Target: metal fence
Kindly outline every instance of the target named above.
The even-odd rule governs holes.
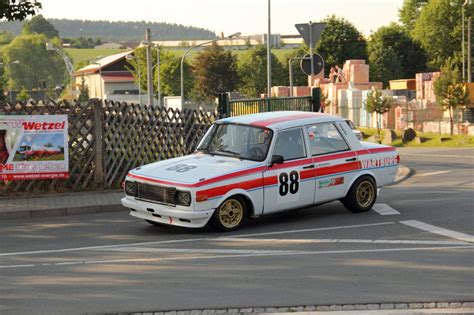
[[[181,110],[115,102],[102,102],[95,99],[87,103],[50,102],[44,103],[20,103],[13,106],[7,105],[0,105],[0,114],[13,115],[45,115],[64,114],[68,115],[69,160],[70,177],[66,180],[27,180],[0,182],[0,196],[15,193],[36,194],[46,192],[78,191],[102,188],[118,188],[129,170],[134,167],[156,161],[189,154],[193,152],[199,140],[213,122],[219,118],[219,113],[210,113],[199,110]]]

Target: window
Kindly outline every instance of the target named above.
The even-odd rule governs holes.
[[[334,124],[330,123],[320,124],[311,126],[307,128],[308,136],[310,144],[311,155],[319,155],[342,151],[349,150],[349,148],[347,144]]]
[[[285,161],[290,160],[306,157],[305,148],[301,129],[295,129],[284,131],[279,133],[276,141],[274,150],[273,155],[282,155]]]

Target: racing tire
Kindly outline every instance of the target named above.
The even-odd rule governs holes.
[[[227,199],[215,210],[211,220],[214,227],[218,230],[224,232],[233,231],[238,229],[242,224],[246,216],[246,203],[239,197],[235,196]]]
[[[354,213],[359,213],[369,211],[375,203],[377,195],[377,190],[375,181],[372,177],[368,176],[363,176],[358,178],[351,187],[347,194],[341,201],[346,209]]]

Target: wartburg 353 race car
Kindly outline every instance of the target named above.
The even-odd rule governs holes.
[[[193,154],[137,167],[129,172],[124,183],[125,197],[121,200],[123,205],[131,210],[130,214],[153,224],[165,224],[196,228],[203,227],[210,221],[218,230],[229,231],[239,228],[246,218],[253,218],[272,213],[338,200],[351,212],[362,212],[370,210],[376,200],[377,188],[394,182],[399,162],[399,156],[394,147],[359,141],[343,118],[319,113],[299,112],[269,112],[222,119],[216,122],[207,132]]]

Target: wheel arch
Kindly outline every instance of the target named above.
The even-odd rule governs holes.
[[[366,176],[370,177],[374,180],[376,188],[377,186],[377,180],[375,174],[371,171],[365,171],[358,174],[358,175],[353,177],[350,183],[346,186],[344,194],[344,196],[346,196],[353,185],[359,178]]]
[[[251,218],[254,217],[255,213],[255,207],[253,202],[250,196],[245,190],[239,189],[238,190],[234,190],[227,193],[221,200],[221,201],[218,206],[219,207],[228,199],[233,197],[237,197],[242,200],[245,204],[246,208],[246,214],[247,218]]]

